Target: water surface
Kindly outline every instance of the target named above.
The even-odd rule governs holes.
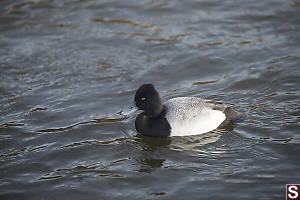
[[[0,5],[0,191],[0,199],[224,199],[285,199],[285,183],[299,183],[300,121],[300,13],[300,2],[295,0],[272,0],[268,1],[248,0],[242,2],[210,0],[169,1],[151,0],[146,1],[62,0],[9,1],[1,0]],[[134,128],[134,120],[138,112],[129,109],[136,89],[143,83],[154,83],[165,100],[180,96],[197,96],[232,103],[244,116],[242,121],[206,134],[188,137],[150,138],[138,136]]]

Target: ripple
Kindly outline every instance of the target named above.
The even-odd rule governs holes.
[[[272,139],[273,142],[277,142],[286,144],[292,141],[294,139],[292,138],[287,138],[283,139]]]
[[[162,38],[149,38],[145,40],[148,42],[162,42],[166,43],[171,42],[177,42],[177,39],[172,38],[168,39]]]
[[[203,85],[216,83],[220,80],[213,80],[211,81],[201,81],[195,82],[191,85]]]
[[[54,176],[48,175],[50,176],[44,176],[38,179],[38,181],[47,180],[54,180],[63,178],[63,176],[59,175]]]
[[[0,154],[0,158],[2,157],[7,158],[23,155],[28,149],[28,147],[24,147],[24,148],[14,150],[12,149],[8,150],[11,152],[9,153],[4,153]]]
[[[13,122],[9,122],[7,123],[1,124],[1,127],[5,127],[3,128],[10,127],[20,127],[26,125],[22,123]]]
[[[88,141],[74,142],[61,147],[59,148],[71,148],[79,146],[88,145],[106,145],[110,144],[117,143],[117,144],[122,142],[128,139],[126,138],[118,138],[116,139],[104,141],[90,140]]]
[[[90,121],[82,122],[77,123],[66,127],[56,128],[45,129],[37,130],[37,132],[46,133],[56,132],[60,132],[72,129],[75,127],[88,124],[94,124],[105,123],[118,122],[123,121],[129,118],[127,117],[129,116],[124,116],[126,117],[118,118],[104,118],[94,119]]]
[[[156,27],[154,26],[158,26],[153,24],[147,25],[145,25],[134,22],[130,20],[122,19],[112,19],[96,18],[91,18],[90,20],[94,22],[106,23],[111,24],[122,24],[129,25],[142,28],[146,29]]]

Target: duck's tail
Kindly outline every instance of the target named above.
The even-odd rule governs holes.
[[[226,121],[235,121],[242,117],[242,113],[239,112],[234,109],[233,110],[233,105],[227,104],[222,103],[222,102],[209,101],[205,102],[208,103],[211,107],[212,109],[217,110],[218,110],[224,113],[226,117]]]
[[[224,113],[226,116],[226,120],[233,121],[235,121],[242,117],[242,113],[239,112],[235,110],[231,107],[227,107],[224,111]]]

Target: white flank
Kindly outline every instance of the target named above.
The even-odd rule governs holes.
[[[167,106],[169,109],[166,117],[171,127],[171,136],[182,136],[202,134],[213,130],[217,128],[226,118],[225,114],[218,110],[214,110],[209,107],[206,107],[205,103],[202,103],[203,99],[197,98],[198,102],[190,102],[196,100],[193,98],[186,99],[182,98],[176,98],[168,101]]]

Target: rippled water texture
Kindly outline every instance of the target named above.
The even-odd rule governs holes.
[[[300,183],[300,131],[300,24],[300,2],[296,0],[246,0],[242,1],[202,0],[171,1],[147,0],[134,1],[130,0],[115,1],[109,0],[0,0],[0,199],[199,199],[285,199],[285,183]],[[161,93],[165,100],[180,96],[194,96],[208,98],[234,104],[237,110],[244,113],[244,118],[236,124],[202,135],[189,137],[151,138],[138,136],[134,128],[134,119],[139,112],[130,110],[135,91],[142,83],[153,83]]]

